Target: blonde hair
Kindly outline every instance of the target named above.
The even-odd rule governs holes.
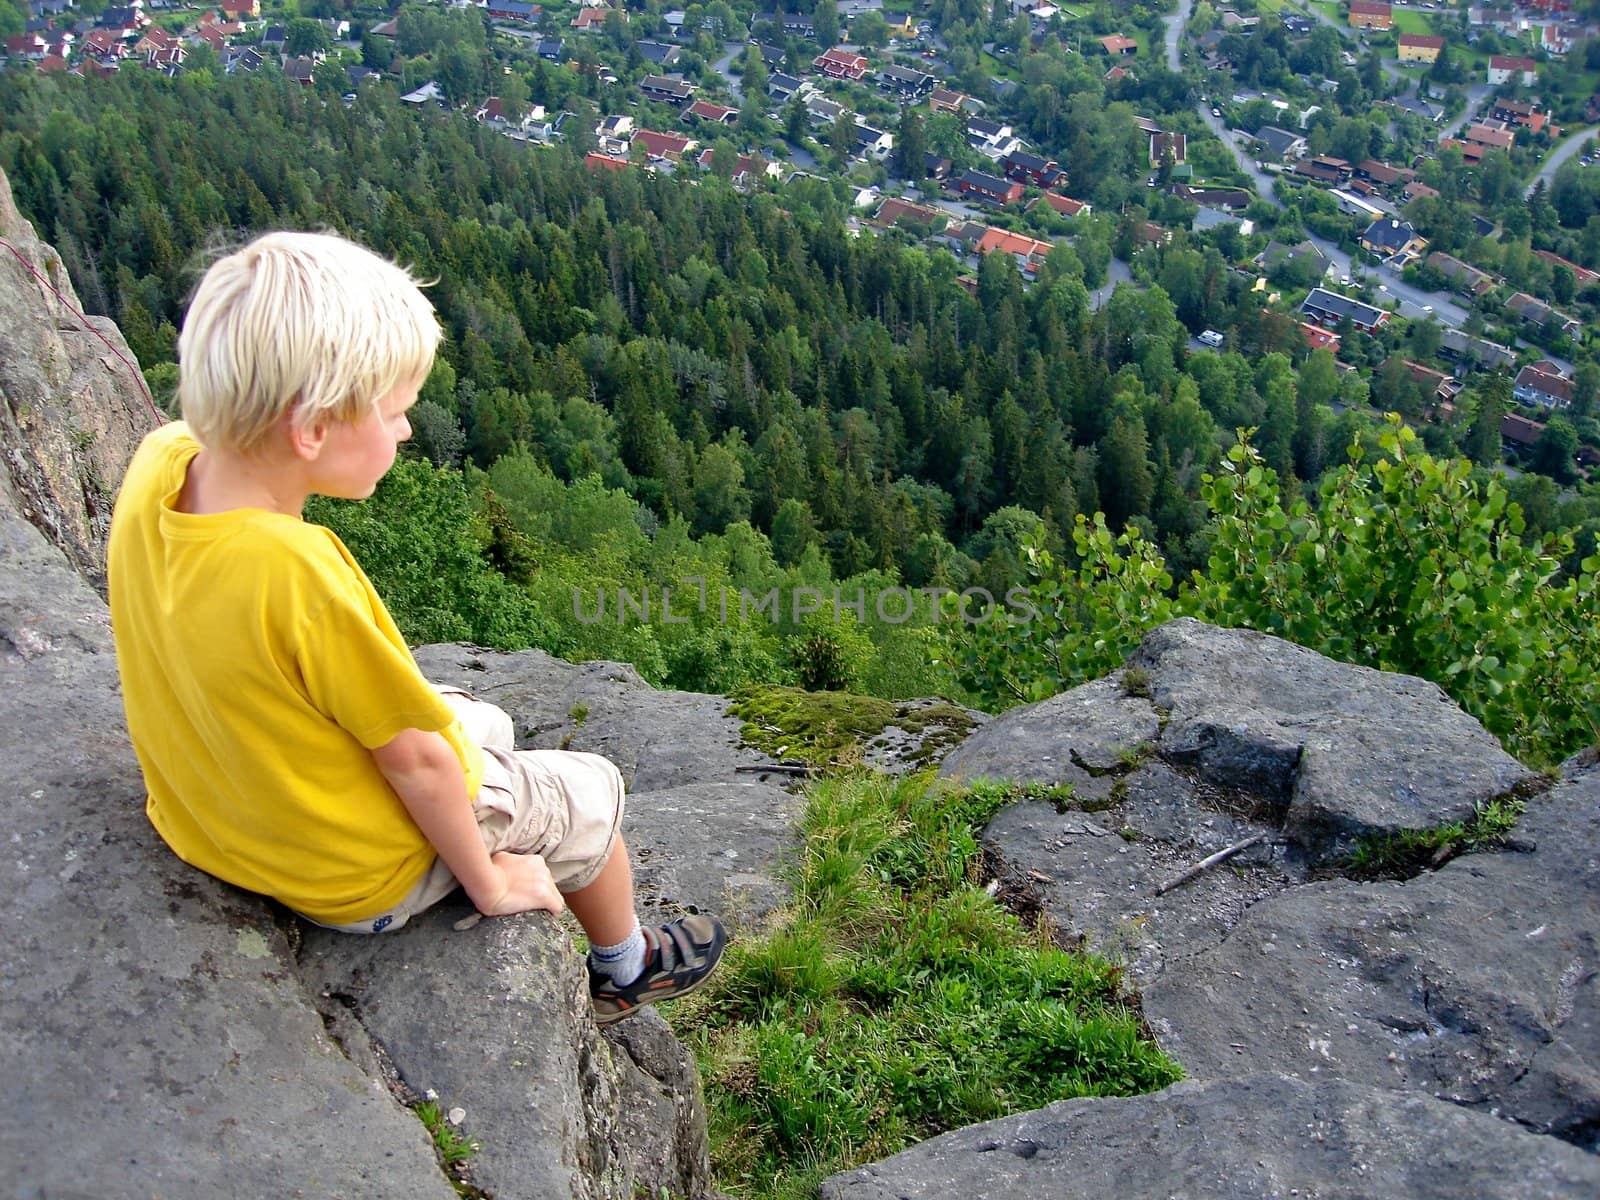
[[[180,370],[178,395],[183,415],[201,444],[250,452],[287,413],[300,425],[322,418],[356,422],[371,412],[381,398],[405,382],[426,378],[442,333],[433,309],[409,271],[339,236],[279,231],[267,234],[215,262],[204,275],[191,302],[178,343]]]

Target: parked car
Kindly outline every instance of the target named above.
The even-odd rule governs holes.
[[[1222,346],[1224,339],[1224,335],[1217,331],[1208,329],[1201,332],[1198,336],[1198,340],[1205,345],[1214,348],[1218,348]]]

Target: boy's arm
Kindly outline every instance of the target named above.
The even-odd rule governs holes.
[[[371,751],[377,766],[401,800],[413,820],[460,883],[479,912],[491,916],[541,909],[558,914],[565,904],[542,857],[501,852],[491,857],[480,838],[461,763],[447,741],[439,733],[407,729],[383,746]]]

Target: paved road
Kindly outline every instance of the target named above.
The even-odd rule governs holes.
[[[1590,129],[1570,137],[1562,142],[1546,161],[1541,169],[1525,188],[1525,196],[1530,196],[1541,179],[1548,188],[1561,165],[1582,151],[1593,149],[1596,136],[1600,130]]]
[[[1165,41],[1168,66],[1175,73],[1181,73],[1181,54],[1180,47],[1182,31],[1190,18],[1194,0],[1180,0],[1179,7],[1176,13],[1166,18]]]
[[[1131,273],[1127,264],[1118,258],[1112,257],[1108,265],[1107,280],[1105,284],[1090,293],[1090,309],[1096,312],[1108,301],[1118,284],[1132,281]]]
[[[1439,137],[1453,137],[1471,120],[1478,116],[1484,103],[1494,92],[1495,88],[1485,83],[1474,85],[1468,88],[1465,94],[1465,104],[1461,114],[1440,129]]]
[[[712,68],[725,80],[737,102],[742,104],[743,94],[739,76],[732,73],[730,68],[734,59],[742,56],[746,48],[746,43],[728,42],[724,44],[724,54],[712,64]]]

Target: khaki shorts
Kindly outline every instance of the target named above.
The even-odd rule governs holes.
[[[514,751],[514,729],[510,717],[502,710],[457,688],[440,687],[440,692],[455,710],[468,737],[484,748],[484,781],[473,803],[479,831],[490,855],[503,851],[543,856],[558,888],[564,893],[579,890],[593,883],[608,862],[619,833],[624,805],[624,785],[618,768],[602,755],[558,750]],[[401,929],[413,916],[448,896],[459,884],[442,860],[437,859],[410,892],[389,911],[358,922],[326,927],[345,932],[369,934]]]

